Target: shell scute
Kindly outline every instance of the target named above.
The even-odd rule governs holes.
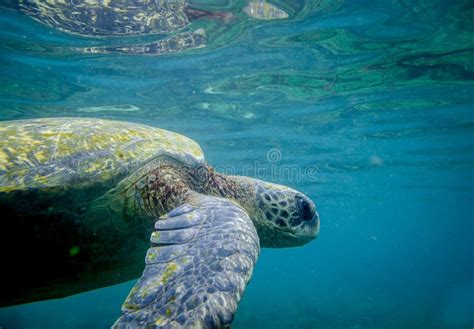
[[[70,185],[79,186],[111,181],[117,178],[123,177],[160,155],[167,155],[177,159],[187,165],[193,165],[204,161],[204,156],[198,144],[184,136],[164,130],[148,126],[118,121],[74,118],[55,118],[51,119],[41,119],[0,122],[0,191]]]

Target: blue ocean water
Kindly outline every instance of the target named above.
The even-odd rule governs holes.
[[[87,47],[153,40],[154,36],[124,40],[120,38],[105,40],[70,35],[45,26],[15,10],[3,9],[0,13],[0,120],[61,116],[108,118],[143,123],[178,132],[197,140],[210,163],[222,170],[257,177],[299,189],[315,200],[322,221],[319,239],[299,248],[263,249],[252,278],[240,305],[232,328],[343,328],[352,329],[385,328],[472,328],[474,324],[474,190],[474,4],[470,1],[282,1],[271,2],[289,12],[289,19],[270,21],[251,20],[242,13],[243,1],[194,1],[212,10],[231,10],[236,14],[233,22],[205,22],[210,44],[201,49],[160,56],[119,53],[93,54],[76,50]],[[0,309],[0,328],[108,328],[120,313],[120,306],[134,283],[130,282],[65,298]]]

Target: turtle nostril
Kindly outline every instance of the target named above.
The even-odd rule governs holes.
[[[314,207],[311,205],[309,201],[303,198],[298,198],[297,202],[299,207],[301,216],[304,221],[311,221],[314,217],[316,214]]]

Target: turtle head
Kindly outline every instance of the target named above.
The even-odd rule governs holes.
[[[244,181],[247,186],[255,193],[241,204],[248,212],[256,228],[259,235],[262,247],[289,247],[303,245],[316,238],[319,233],[319,217],[314,202],[302,193],[288,187],[246,177],[239,177],[239,180]]]

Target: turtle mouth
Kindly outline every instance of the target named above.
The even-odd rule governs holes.
[[[316,238],[319,234],[319,217],[315,216],[311,221],[304,222],[296,227],[286,227],[266,226],[270,229],[271,233],[267,233],[270,239],[261,240],[261,246],[265,247],[278,248],[284,248],[302,246],[307,244]],[[263,233],[263,238],[267,237],[267,234]]]
[[[291,247],[302,246],[310,242],[316,238],[317,234],[304,234],[293,232],[284,231],[280,237],[279,242],[277,247]]]
[[[312,240],[316,239],[319,234],[320,230],[320,223],[319,216],[316,212],[315,214],[311,220],[303,223],[303,224],[299,226],[295,232],[289,232],[290,235],[297,239],[301,240],[306,241],[305,243],[309,242]]]

